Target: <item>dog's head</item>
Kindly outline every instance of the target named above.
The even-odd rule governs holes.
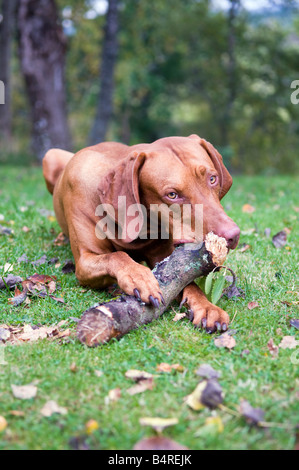
[[[140,145],[133,147],[131,152],[116,168],[103,178],[99,188],[102,203],[111,204],[116,210],[116,221],[123,234],[122,239],[124,243],[130,243],[138,238],[169,238],[174,245],[182,243],[201,241],[211,231],[227,240],[228,247],[234,249],[238,243],[240,231],[238,227],[225,213],[220,201],[230,188],[232,184],[232,178],[223,163],[221,155],[210,143],[195,135],[188,137],[172,137],[161,139],[151,144]]]

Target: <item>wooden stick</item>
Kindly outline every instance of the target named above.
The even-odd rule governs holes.
[[[105,303],[97,305],[85,311],[77,326],[77,336],[81,342],[91,347],[108,342],[111,338],[119,338],[130,331],[150,322],[162,315],[171,303],[187,285],[197,278],[206,275],[217,266],[222,265],[227,254],[226,240],[211,233],[206,236],[205,243],[179,246],[170,256],[156,265],[152,272],[158,281],[165,301],[165,305],[161,304],[159,309],[137,300],[134,296],[123,295],[118,299]]]

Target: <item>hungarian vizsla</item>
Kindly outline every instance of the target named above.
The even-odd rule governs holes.
[[[155,264],[169,255],[177,244],[197,242],[211,231],[227,240],[228,247],[233,250],[238,244],[240,229],[225,212],[220,201],[232,185],[232,178],[223,164],[222,157],[210,143],[196,135],[185,137],[170,137],[161,139],[151,144],[138,144],[130,147],[119,143],[108,142],[84,149],[75,154],[57,149],[50,150],[44,157],[43,166],[44,175],[48,189],[53,195],[55,213],[62,230],[69,238],[76,265],[76,275],[80,284],[96,288],[104,288],[116,281],[123,291],[157,307],[163,301],[157,281],[151,271]],[[197,285],[193,283],[185,287],[182,294],[194,316],[192,323],[209,331],[226,330],[230,318],[224,310],[211,304]],[[176,238],[173,229],[174,217],[170,217],[169,228],[163,236],[161,226],[163,218],[160,213],[154,237],[149,235],[148,229],[141,229],[151,216],[151,207],[177,207],[188,206],[191,210],[188,224],[182,221],[184,232],[183,237]],[[195,233],[195,208],[202,207],[201,233]],[[139,215],[136,231],[128,230],[130,224],[136,226],[135,211],[138,206],[145,208]],[[97,228],[105,213],[107,223],[106,232]],[[117,226],[113,236],[107,228],[113,217]],[[127,219],[120,221],[120,207],[127,209]],[[138,262],[145,261],[147,266]],[[131,213],[130,206],[134,209]]]

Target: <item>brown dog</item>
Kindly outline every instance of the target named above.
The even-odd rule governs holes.
[[[150,270],[156,263],[169,255],[177,244],[199,241],[201,237],[194,233],[196,204],[203,204],[202,237],[212,231],[216,234],[225,238],[230,249],[234,249],[238,244],[240,229],[226,214],[219,202],[232,185],[232,178],[223,164],[221,156],[211,144],[196,135],[188,137],[172,137],[161,139],[151,144],[139,144],[131,147],[117,143],[104,143],[82,150],[75,155],[58,149],[52,149],[46,155],[43,161],[43,169],[47,187],[53,195],[56,217],[64,233],[69,237],[76,267],[76,275],[80,283],[95,288],[103,288],[115,282],[128,294],[133,295],[145,302],[158,306],[162,299],[157,281]],[[184,237],[177,240],[173,235],[173,217],[168,228],[168,237],[161,237],[161,226],[158,227],[154,239],[141,236],[141,227],[144,220],[150,218],[150,207],[163,204],[165,208],[174,204],[179,208],[187,204],[192,209],[188,226],[182,222]],[[184,289],[183,296],[194,315],[193,323],[210,331],[226,330],[229,320],[228,313],[210,303],[196,284],[192,283]],[[102,204],[115,210],[116,236],[100,237],[96,229],[97,223],[101,220],[97,211]],[[131,234],[126,233],[129,224],[133,222],[132,213],[124,222],[120,223],[119,206],[119,196],[126,209],[134,204],[141,205],[146,209],[139,219],[138,230]],[[139,264],[140,261],[145,261],[149,267]]]

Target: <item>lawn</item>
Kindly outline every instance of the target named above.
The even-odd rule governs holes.
[[[0,346],[0,415],[6,419],[8,425],[0,434],[0,449],[68,449],[83,446],[93,449],[131,449],[140,438],[154,436],[153,430],[140,424],[139,419],[146,416],[178,419],[178,423],[166,429],[163,434],[192,449],[293,449],[296,444],[296,426],[299,420],[298,389],[299,380],[298,371],[299,349],[279,349],[278,357],[273,357],[267,345],[271,337],[277,346],[285,335],[298,337],[298,330],[290,326],[290,319],[298,317],[298,285],[296,281],[298,265],[298,181],[293,177],[235,177],[232,189],[222,202],[226,211],[241,227],[240,247],[250,245],[248,249],[231,252],[226,263],[236,273],[246,298],[221,299],[219,305],[229,313],[236,344],[233,349],[217,348],[214,343],[215,336],[196,330],[188,320],[172,321],[178,305],[174,304],[160,319],[102,347],[89,349],[76,340],[76,318],[80,318],[82,312],[97,302],[112,298],[112,293],[82,289],[73,273],[63,274],[61,268],[66,259],[72,259],[70,247],[53,245],[60,230],[52,212],[52,201],[44,186],[41,169],[37,168],[13,168],[3,165],[0,174],[0,225],[13,230],[12,235],[0,235],[0,279],[8,262],[12,267],[12,273],[24,279],[35,272],[56,276],[61,288],[55,295],[64,299],[65,303],[60,303],[51,298],[31,297],[31,303],[13,307],[7,300],[15,294],[4,289],[0,290],[0,325],[51,325],[67,320],[61,328],[69,328],[72,335],[59,339],[44,339]],[[195,373],[201,364],[208,364],[221,373],[219,381],[224,393],[224,408],[212,411],[206,408],[196,411],[187,406],[183,399],[193,391],[200,379]],[[154,388],[132,396],[126,392],[134,383],[124,376],[128,369],[144,370],[154,374]],[[270,423],[267,427],[251,426],[238,412],[241,399],[245,399],[255,408],[261,408],[265,413],[263,421]],[[19,400],[12,392],[11,384],[18,385],[34,384],[38,389],[35,398]],[[67,413],[44,417],[40,411],[50,399],[67,409]],[[270,238],[285,227],[290,230],[285,247],[275,248]],[[185,371],[159,372],[155,369],[162,362],[182,365]],[[54,264],[31,265],[31,262],[44,256],[60,259]],[[117,401],[107,400],[109,391],[117,388],[122,391]],[[241,211],[245,203],[256,208],[252,213]],[[25,253],[30,261],[18,263],[17,259]],[[250,310],[247,303],[257,301],[259,306]],[[212,421],[217,424],[206,424],[209,417],[219,418]],[[265,227],[272,230],[269,238],[264,233]],[[91,419],[95,421],[94,427],[86,425]]]

